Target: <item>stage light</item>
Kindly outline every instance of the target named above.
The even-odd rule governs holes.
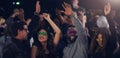
[[[11,3],[14,5],[15,5],[15,2]]]
[[[20,2],[16,2],[16,5],[20,5]]]

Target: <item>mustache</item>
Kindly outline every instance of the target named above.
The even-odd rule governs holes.
[[[68,30],[67,34],[73,34],[73,35],[77,34],[77,31],[75,30]]]

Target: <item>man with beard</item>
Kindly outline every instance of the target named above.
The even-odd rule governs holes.
[[[63,4],[62,5],[64,9],[64,11],[60,11],[65,14],[66,17],[67,15],[67,20],[65,17],[64,19],[64,15],[62,18],[66,21],[67,21],[67,23],[62,25],[62,28],[65,29],[61,31],[63,31],[63,38],[66,42],[61,45],[64,45],[63,54],[63,58],[87,58],[87,38],[85,30],[84,31],[82,23],[78,17],[79,16],[75,13],[78,11],[73,12],[71,7],[70,4],[65,3]]]

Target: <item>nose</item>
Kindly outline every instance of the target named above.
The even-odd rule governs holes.
[[[29,30],[27,30],[27,33],[29,33]]]
[[[30,30],[26,29],[26,32],[29,33],[29,31]]]

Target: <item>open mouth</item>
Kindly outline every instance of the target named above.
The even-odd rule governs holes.
[[[45,38],[41,36],[41,37],[38,38],[41,40],[43,40]]]
[[[77,34],[77,31],[73,30],[68,30],[67,34],[71,36],[73,36]]]

